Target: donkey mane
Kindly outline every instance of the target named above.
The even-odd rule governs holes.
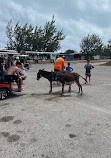
[[[50,81],[51,79],[52,81],[52,75],[51,74],[52,72],[47,71],[43,70],[39,70],[39,72],[42,76]]]

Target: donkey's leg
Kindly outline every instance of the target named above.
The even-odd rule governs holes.
[[[64,92],[64,83],[62,83],[62,91],[61,96],[63,96]]]
[[[81,90],[81,96],[83,93],[81,84],[77,81],[76,80],[76,84],[77,84],[79,88],[79,92],[78,92],[79,94]]]
[[[50,89],[49,93],[53,92],[52,91],[52,82],[50,80]]]
[[[71,92],[71,83],[69,86],[69,91],[67,92]]]
[[[82,85],[81,87],[81,96],[83,94]]]

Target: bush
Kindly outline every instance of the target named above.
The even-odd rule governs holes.
[[[103,64],[100,65],[104,66],[111,66],[111,61],[109,61]]]

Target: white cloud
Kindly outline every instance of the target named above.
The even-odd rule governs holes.
[[[46,0],[48,1],[40,0],[34,0],[30,1],[24,0],[3,0],[5,1],[0,0],[0,35],[1,33],[0,40],[0,48],[2,48],[6,45],[7,41],[6,32],[5,34],[6,29],[6,25],[11,18],[13,20],[13,24],[15,24],[19,21],[21,25],[26,24],[24,23],[32,24],[33,26],[37,25],[43,27],[46,22],[50,20],[51,20],[53,15],[55,16],[56,23],[55,23],[59,31],[61,28],[66,36],[66,38],[61,43],[61,50],[71,49],[75,49],[79,50],[79,44],[82,38],[88,35],[88,34],[92,34],[94,33],[100,36],[104,42],[105,44],[111,37],[111,23],[110,19],[111,15],[111,11],[110,7],[111,5],[111,1],[109,0],[77,0],[71,0],[67,1],[63,0]]]

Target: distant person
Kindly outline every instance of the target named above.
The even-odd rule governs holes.
[[[37,60],[37,55],[34,55],[34,60],[35,64],[38,63]]]
[[[90,64],[90,60],[88,58],[87,63],[84,67],[86,69],[85,73],[86,79],[86,81],[88,77],[89,79],[89,83],[90,85],[91,73],[91,69],[95,67]],[[85,83],[86,85],[86,82]]]
[[[15,58],[14,65],[16,65],[16,63],[20,61],[19,58],[19,56],[18,56]]]
[[[27,59],[25,60],[25,62],[24,61],[22,62],[20,59],[21,63],[23,63],[25,68],[27,68],[29,70],[30,65]],[[23,60],[23,59],[22,59]]]
[[[22,59],[21,57],[20,62],[24,64],[25,62],[23,58]]]
[[[3,65],[4,60],[3,57],[0,57],[0,79],[3,77],[5,73]]]
[[[14,61],[13,54],[9,54],[6,62],[6,69],[7,69],[12,66],[14,65]]]
[[[55,72],[60,71],[64,71],[65,65],[65,56],[60,57],[59,58],[57,57],[56,61],[55,59],[54,70]]]
[[[16,65],[14,65],[10,67],[7,69],[5,78],[9,81],[14,80],[17,82],[18,88],[19,93],[22,89],[21,84],[22,86],[22,77],[19,73],[19,69],[21,65],[21,63],[19,62],[17,62]]]
[[[66,68],[67,71],[72,72],[73,70],[72,66],[71,68],[69,61],[68,64],[68,66]]]

